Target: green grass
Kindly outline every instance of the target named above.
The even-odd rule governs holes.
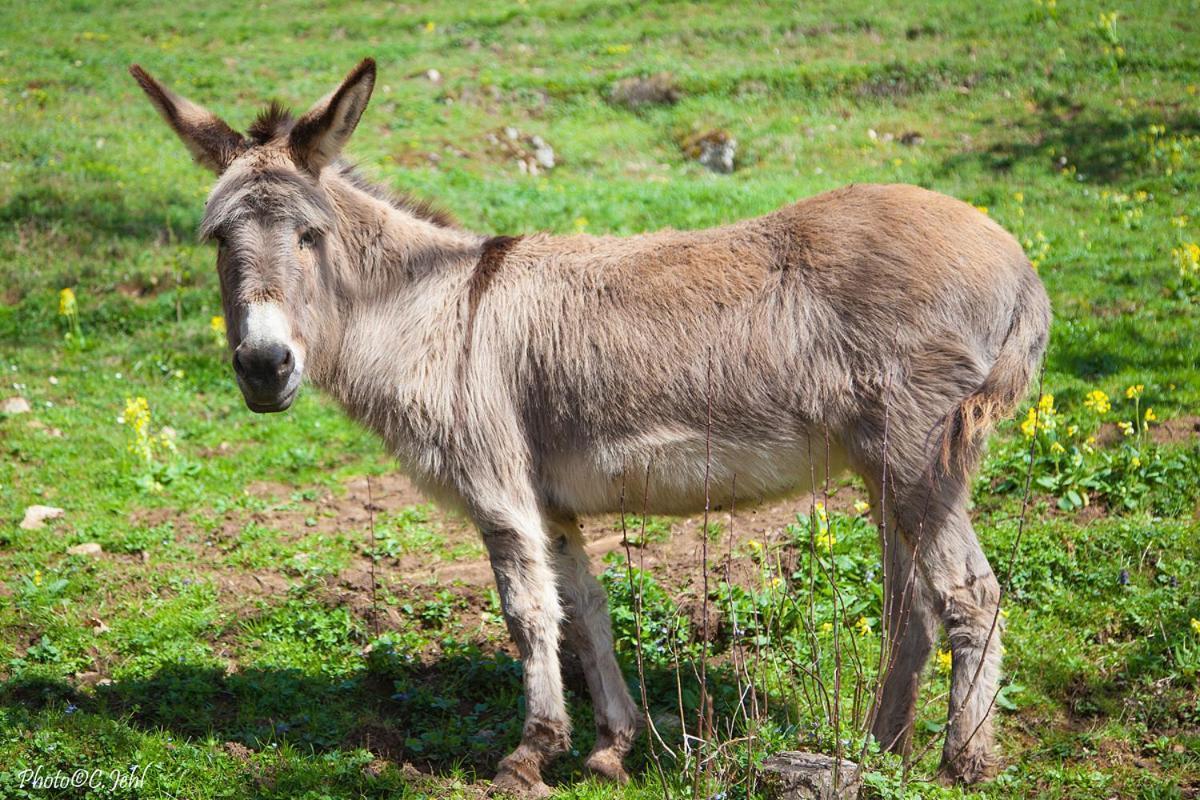
[[[1154,435],[1200,409],[1200,277],[1183,272],[1171,251],[1200,240],[1200,2],[913,2],[882,9],[864,0],[767,5],[740,12],[721,4],[531,3],[189,5],[10,2],[0,13],[0,397],[26,396],[34,413],[0,418],[0,795],[45,797],[19,780],[22,769],[120,771],[151,764],[144,787],[119,786],[111,795],[240,798],[470,796],[519,735],[520,667],[508,654],[494,595],[394,578],[396,563],[477,559],[480,549],[444,537],[423,506],[379,514],[375,537],[331,523],[311,504],[317,490],[342,494],[346,479],[391,468],[378,443],[310,391],[288,415],[261,417],[245,411],[209,322],[220,310],[213,253],[193,239],[211,177],[194,166],[124,71],[132,61],[243,127],[271,97],[306,107],[366,54],[380,60],[380,85],[349,152],[372,177],[436,201],[478,231],[626,232],[719,225],[852,181],[917,182],[981,206],[1024,241],[1050,291],[1056,315],[1044,380],[1058,424],[1033,440],[1035,490],[1024,528],[1018,524],[1030,447],[1017,422],[1003,426],[977,488],[977,527],[1009,591],[1005,693],[999,714],[1006,772],[970,793],[929,784],[937,747],[903,781],[897,762],[871,755],[875,796],[1190,797],[1200,790],[1200,561],[1200,456],[1195,437]],[[814,659],[826,671],[835,641],[870,653],[880,627],[874,530],[859,518],[830,515],[837,542],[818,556],[837,568],[839,593],[818,586],[802,615],[789,606],[816,569],[801,520],[792,540],[734,554],[749,582],[712,585],[711,603],[765,654],[762,690],[776,699],[772,712],[721,730],[757,738],[722,752],[711,779],[738,797],[766,747],[832,748],[853,732],[833,729],[788,661]],[[646,573],[643,639],[649,709],[677,747],[678,692],[690,721],[701,696],[685,662],[708,653],[718,721],[734,716],[739,634],[698,644],[684,594]],[[690,766],[667,760],[662,779],[643,741],[634,757],[636,781],[622,792],[580,780],[580,758],[566,757],[550,773],[567,797],[692,795]],[[679,104],[628,111],[605,100],[616,79],[670,70],[683,94]],[[494,151],[487,135],[508,125],[548,140],[562,164],[534,178]],[[721,177],[684,158],[679,140],[715,127],[738,139],[738,171]],[[606,566],[621,656],[635,685],[632,599],[624,560]],[[934,738],[944,715],[945,678],[933,665],[919,720],[921,744]],[[125,414],[127,398],[146,397],[151,435],[172,428],[174,452],[156,438],[150,464]],[[60,505],[67,515],[41,531],[17,528],[25,507]],[[374,613],[354,570],[372,557],[384,570]],[[579,752],[591,744],[590,716],[578,685],[571,694]],[[75,289],[81,342],[58,313],[61,288]],[[1114,423],[1140,421],[1149,406],[1159,419],[1148,432],[1122,437]],[[670,538],[669,521],[647,520],[646,547]],[[104,557],[67,556],[68,546],[99,541]],[[849,682],[832,703],[852,718],[857,706]],[[1083,404],[1094,389],[1112,398],[1102,416]],[[255,488],[265,482],[292,495],[284,507]]]

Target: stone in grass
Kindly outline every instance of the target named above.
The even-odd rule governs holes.
[[[56,519],[62,517],[65,513],[62,508],[40,505],[33,505],[26,508],[23,520],[20,524],[20,528],[26,530],[33,530],[45,527],[45,521],[49,519]]]
[[[614,84],[609,93],[609,100],[612,104],[635,110],[646,106],[661,105],[672,105],[678,102],[681,97],[681,92],[671,74],[666,72],[644,77],[632,77],[621,80]]]
[[[734,172],[737,141],[728,131],[717,129],[686,137],[681,143],[681,147],[685,154],[712,171],[723,174],[728,174]]]
[[[5,399],[0,405],[0,413],[13,415],[31,412],[31,407],[28,401],[23,397],[15,396]]]
[[[92,557],[101,555],[104,551],[100,543],[92,542],[78,544],[67,549],[67,555],[85,556]]]
[[[774,800],[847,800],[858,797],[861,786],[861,776],[856,763],[845,759],[839,760],[827,755],[814,753],[792,751],[780,753],[770,757],[763,763],[762,780],[768,796]],[[834,779],[835,763],[837,767],[837,783]]]

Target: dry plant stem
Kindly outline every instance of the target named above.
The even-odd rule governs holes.
[[[626,557],[627,578],[630,594],[634,607],[635,637],[635,654],[643,714],[647,728],[651,735],[648,741],[648,748],[662,784],[666,786],[666,778],[656,746],[655,742],[674,758],[674,753],[666,744],[656,727],[649,709],[648,696],[646,691],[641,622],[642,592],[640,577],[638,591],[634,591],[631,545],[628,538],[626,526],[625,494],[625,479],[623,473],[620,494],[621,533]],[[649,480],[650,467],[647,463],[647,485]],[[644,541],[644,517],[643,517],[642,536]]]
[[[710,479],[712,452],[712,347],[707,352],[706,375],[706,423],[704,487],[704,508],[701,532],[702,567],[702,589],[701,606],[702,648],[699,679],[700,687],[700,700],[697,716],[697,736],[706,743],[711,736],[711,725],[712,711],[707,682],[707,662],[709,654],[708,605],[709,601],[708,572],[708,528],[711,505],[710,492]],[[701,763],[698,758],[693,784],[693,794],[698,797]]]
[[[372,492],[371,477],[369,472],[366,476],[366,483],[368,498],[367,509],[368,513],[371,551],[370,570],[371,592],[371,607],[372,627],[374,636],[377,640],[380,634],[379,627],[378,595],[377,590],[376,565],[377,556],[375,522],[375,506]]]
[[[912,560],[900,597],[901,607],[899,612],[900,624],[897,630],[881,630],[879,657],[879,669],[875,679],[871,706],[864,727],[866,732],[872,731],[879,711],[884,686],[889,672],[894,667],[898,652],[897,643],[902,640],[909,620],[908,607],[904,604],[914,591],[916,576],[916,561]],[[888,475],[887,468],[891,429],[892,391],[893,374],[889,373],[885,391],[880,484],[878,518],[881,548],[881,580],[885,588],[884,592],[882,621],[891,619],[893,607],[893,593],[887,590],[889,583],[888,564],[889,566],[887,501]],[[858,761],[857,774],[861,774],[870,739],[864,738]],[[902,755],[903,777],[908,777],[908,753]],[[880,747],[889,748],[894,742],[880,742]]]

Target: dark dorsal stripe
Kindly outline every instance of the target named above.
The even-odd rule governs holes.
[[[489,238],[483,243],[478,261],[470,281],[469,292],[469,313],[472,318],[475,309],[481,296],[488,288],[495,275],[499,270],[508,254],[522,237],[502,235]]]
[[[463,352],[458,369],[459,384],[465,379],[466,368],[470,360],[474,334],[475,321],[479,303],[511,250],[515,247],[522,237],[501,235],[492,237],[483,242],[478,260],[468,282],[467,291],[467,317],[464,331]]]

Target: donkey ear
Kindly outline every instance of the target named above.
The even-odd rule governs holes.
[[[289,148],[296,163],[315,175],[336,158],[356,127],[369,100],[375,83],[376,65],[374,59],[366,58],[354,68],[335,91],[315,104],[292,128],[289,138]]]
[[[245,148],[244,138],[216,115],[202,107],[173,92],[156,80],[138,65],[134,64],[128,70],[149,98],[160,115],[182,140],[198,163],[219,175]]]

